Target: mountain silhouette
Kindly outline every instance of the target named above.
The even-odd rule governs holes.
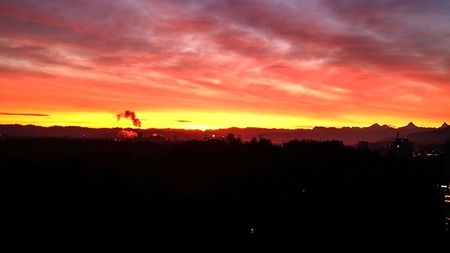
[[[413,122],[409,122],[406,126],[400,127],[399,126],[398,130],[411,130],[415,129],[413,130],[420,128],[416,126]]]
[[[408,135],[408,139],[415,143],[428,145],[431,144],[443,144],[445,141],[450,140],[450,127],[446,126],[448,127],[442,127],[428,131],[423,132],[415,133]]]
[[[373,130],[376,129],[389,129],[390,127],[385,124],[383,125],[381,125],[377,123],[374,124],[366,128],[367,129]]]
[[[406,126],[400,127],[397,130],[400,136],[406,137],[407,136],[411,134],[420,132],[429,131],[434,129],[436,128],[430,128],[420,127],[416,126],[413,122],[409,122]]]
[[[171,129],[135,129],[142,137],[151,139],[155,136],[163,137],[167,140],[186,140],[195,139],[202,140],[210,136],[215,135],[224,137],[230,133],[244,141],[248,141],[254,138],[262,138],[269,139],[274,143],[283,143],[293,139],[328,140],[339,140],[348,145],[352,145],[362,140],[370,142],[378,142],[389,141],[395,138],[397,132],[402,137],[410,137],[414,140],[426,143],[439,143],[448,138],[447,131],[444,130],[450,130],[445,122],[440,128],[433,128],[419,127],[411,122],[407,125],[402,127],[396,128],[376,123],[368,127],[345,127],[341,128],[329,127],[315,127],[312,129],[277,129],[257,128],[253,127],[247,128],[238,128],[234,127],[230,128],[203,131],[199,130]],[[45,127],[30,125],[16,125],[0,125],[0,136],[23,137],[94,138],[112,139],[117,138],[120,128],[89,128],[74,126],[63,127],[59,126]]]

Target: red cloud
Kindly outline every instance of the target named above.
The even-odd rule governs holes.
[[[428,115],[445,120],[449,113],[442,109],[450,106],[447,98],[450,94],[448,83],[450,46],[448,41],[449,5],[436,1],[384,1],[376,4],[372,1],[254,1],[250,0],[234,1],[100,1],[94,5],[89,1],[49,1],[42,2],[20,1],[0,4],[0,28],[2,32],[0,43],[0,71],[7,74],[0,76],[0,106],[9,111],[32,107],[38,104],[47,108],[81,110],[108,110],[127,107],[148,111],[165,109],[186,110],[251,111],[261,113],[283,113],[321,117],[330,114],[338,120],[345,114],[374,114],[424,117]],[[413,113],[412,105],[421,109]]]

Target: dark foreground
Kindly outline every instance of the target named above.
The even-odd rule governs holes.
[[[368,150],[358,150],[344,146],[338,142],[291,142],[282,146],[274,146],[265,141],[243,144],[237,141],[193,142],[165,144],[142,142],[125,142],[52,139],[0,139],[0,173],[3,216],[2,229],[11,239],[41,239],[54,240],[81,239],[146,240],[161,243],[195,242],[223,243],[227,245],[256,244],[281,241],[300,242],[303,235],[316,236],[333,236],[345,234],[419,234],[428,235],[445,230],[444,200],[437,186],[445,181],[443,157],[416,159],[399,159],[395,157],[383,156]]]

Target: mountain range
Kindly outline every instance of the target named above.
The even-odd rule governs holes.
[[[439,144],[444,142],[450,138],[450,128],[447,123],[443,123],[441,127],[436,128],[426,127],[420,127],[411,122],[407,125],[402,127],[396,128],[386,125],[380,125],[376,123],[368,127],[345,127],[341,128],[329,127],[315,127],[312,129],[278,129],[256,128],[229,128],[203,131],[199,130],[173,129],[129,129],[140,133],[145,138],[159,137],[170,140],[178,140],[203,139],[212,136],[226,136],[229,132],[245,141],[255,138],[265,138],[270,140],[275,143],[281,143],[296,139],[325,140],[340,140],[349,145],[353,145],[359,141],[376,142],[385,142],[390,141],[396,138],[397,134],[401,137],[405,137],[418,144]],[[0,125],[0,136],[21,137],[57,137],[80,138],[98,138],[113,139],[117,137],[122,128],[90,128],[73,126],[63,127],[59,126],[45,127],[30,125],[4,124],[6,125]]]

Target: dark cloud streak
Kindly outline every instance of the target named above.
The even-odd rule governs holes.
[[[9,116],[31,116],[35,117],[33,116],[40,117],[47,117],[51,115],[47,114],[33,113],[16,113],[4,112],[0,112],[0,115]]]

